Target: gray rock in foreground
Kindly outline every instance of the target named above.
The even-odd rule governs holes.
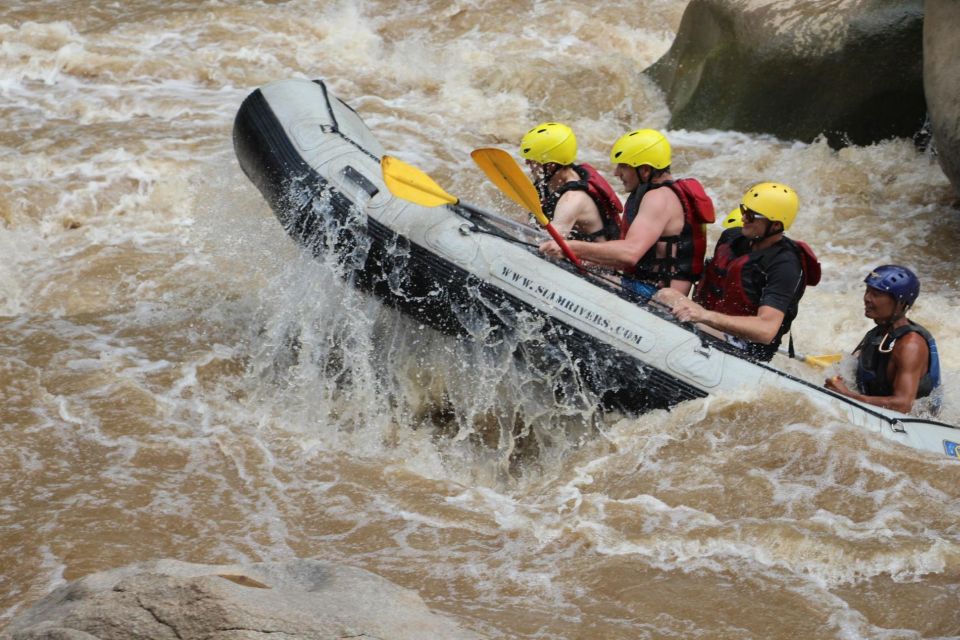
[[[921,129],[926,116],[923,82],[923,0],[836,0],[827,3],[804,0],[691,0],[685,11],[676,37],[668,53],[645,71],[664,91],[671,114],[670,129],[718,129],[772,134],[782,139],[811,141],[823,133],[834,147],[848,143],[867,144],[893,137],[910,137]],[[941,0],[943,5],[958,4],[957,0]]]
[[[933,137],[941,167],[953,186],[956,193],[960,196],[960,35],[960,0],[926,0],[924,30],[924,83]]]
[[[431,612],[417,594],[364,570],[309,560],[243,565],[200,565],[162,559],[90,575],[57,589],[14,620],[0,635],[0,640],[125,640],[135,639],[168,640],[248,640],[268,638],[275,640],[311,640],[356,637],[389,640],[435,638],[474,640],[480,637],[462,629],[448,619]]]

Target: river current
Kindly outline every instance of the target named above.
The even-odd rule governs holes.
[[[0,629],[53,588],[93,572],[157,558],[213,563],[313,558],[363,567],[419,593],[431,608],[490,638],[914,639],[960,637],[960,462],[883,441],[774,388],[746,389],[635,418],[596,416],[551,403],[550,386],[500,350],[443,337],[352,289],[290,239],[236,162],[231,141],[232,120],[244,96],[272,79],[319,78],[360,113],[389,152],[419,167],[463,200],[520,216],[469,160],[470,149],[495,145],[513,152],[527,128],[546,119],[569,123],[578,134],[582,158],[613,178],[607,150],[620,134],[638,127],[665,128],[669,115],[661,95],[638,73],[668,50],[686,3],[682,0],[610,1],[599,6],[555,1],[351,2],[86,2],[10,0],[0,12]],[[911,315],[938,337],[946,383],[942,420],[959,425],[960,312],[955,261],[960,211],[934,156],[905,139],[843,149],[726,131],[666,131],[674,147],[674,174],[698,176],[724,213],[756,181],[782,180],[800,192],[801,212],[789,235],[810,242],[823,261],[824,282],[807,292],[793,329],[798,351],[848,354],[871,324],[862,316],[862,278],[877,263],[907,263],[920,274],[924,290]],[[828,373],[778,357],[774,364],[815,382]]]

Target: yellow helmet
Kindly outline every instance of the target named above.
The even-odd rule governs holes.
[[[743,222],[740,208],[737,207],[729,213],[727,217],[722,220],[722,226],[726,229],[743,226]]]
[[[523,137],[520,146],[520,153],[523,158],[544,164],[553,163],[564,165],[571,165],[576,158],[577,146],[576,138],[571,128],[563,124],[552,122],[547,122],[530,129]]]
[[[785,231],[789,229],[796,217],[799,207],[799,199],[797,193],[790,187],[780,183],[765,182],[755,185],[745,193],[741,201],[743,206],[761,215],[769,220],[781,222]]]
[[[648,165],[656,169],[665,169],[671,165],[671,151],[669,143],[664,135],[658,131],[651,129],[639,129],[621,136],[613,146],[611,152],[610,159],[613,164],[626,164],[633,167]]]

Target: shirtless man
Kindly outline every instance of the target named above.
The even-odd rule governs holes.
[[[616,164],[615,174],[629,193],[624,213],[625,233],[622,238],[598,244],[572,241],[568,243],[572,252],[585,261],[624,272],[623,286],[648,299],[660,288],[671,287],[686,295],[703,268],[703,254],[706,232],[698,216],[697,205],[680,183],[696,189],[707,220],[713,221],[713,206],[696,180],[675,181],[670,173],[671,151],[668,141],[660,132],[649,129],[641,129],[625,134],[615,143],[611,151],[611,161]],[[562,257],[561,250],[554,241],[541,243],[540,251],[553,257]],[[686,208],[681,196],[687,201]]]
[[[882,265],[870,272],[864,280],[866,287],[863,298],[865,315],[877,325],[864,336],[854,353],[858,355],[856,382],[857,391],[851,390],[840,375],[825,381],[827,388],[865,403],[909,413],[915,399],[927,396],[940,384],[940,370],[936,342],[926,329],[906,318],[906,314],[920,293],[920,282],[911,270],[898,265]]]
[[[620,238],[622,205],[615,191],[599,173],[587,163],[575,164],[577,149],[576,137],[568,126],[558,123],[543,123],[529,130],[523,137],[520,147],[520,154],[526,161],[538,190],[543,211],[560,235],[586,242],[601,242]]]

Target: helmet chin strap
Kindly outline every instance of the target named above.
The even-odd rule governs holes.
[[[657,172],[651,167],[648,174],[649,178],[646,180],[643,179],[641,173],[641,167],[650,165],[640,165],[635,167],[634,166],[638,180],[639,186],[649,186],[654,184],[653,180]]]
[[[766,229],[764,233],[753,238],[752,239],[753,242],[756,242],[764,240],[770,237],[785,232],[781,224],[780,230],[776,231],[772,230],[774,226],[774,222],[766,218]]]
[[[534,175],[534,184],[540,196],[541,202],[549,197],[550,193],[549,185],[552,178],[556,173],[560,166],[555,163],[541,163],[538,170]]]
[[[536,185],[542,193],[547,193],[549,190],[551,182],[553,178],[561,168],[561,165],[551,162],[541,164],[540,174],[536,181]]]
[[[882,323],[881,326],[885,327],[888,331],[897,321],[905,317],[911,306],[906,304],[899,300],[896,300],[896,307],[894,312],[889,319]]]
[[[897,305],[900,310],[894,313],[891,319],[891,323],[895,322],[900,319],[905,317],[911,306],[902,302],[898,300]]]
[[[640,166],[634,167],[637,179],[637,185],[632,192],[630,198],[642,199],[645,193],[653,187],[652,176],[653,178],[653,171],[650,171],[651,180],[644,181],[641,174]]]

